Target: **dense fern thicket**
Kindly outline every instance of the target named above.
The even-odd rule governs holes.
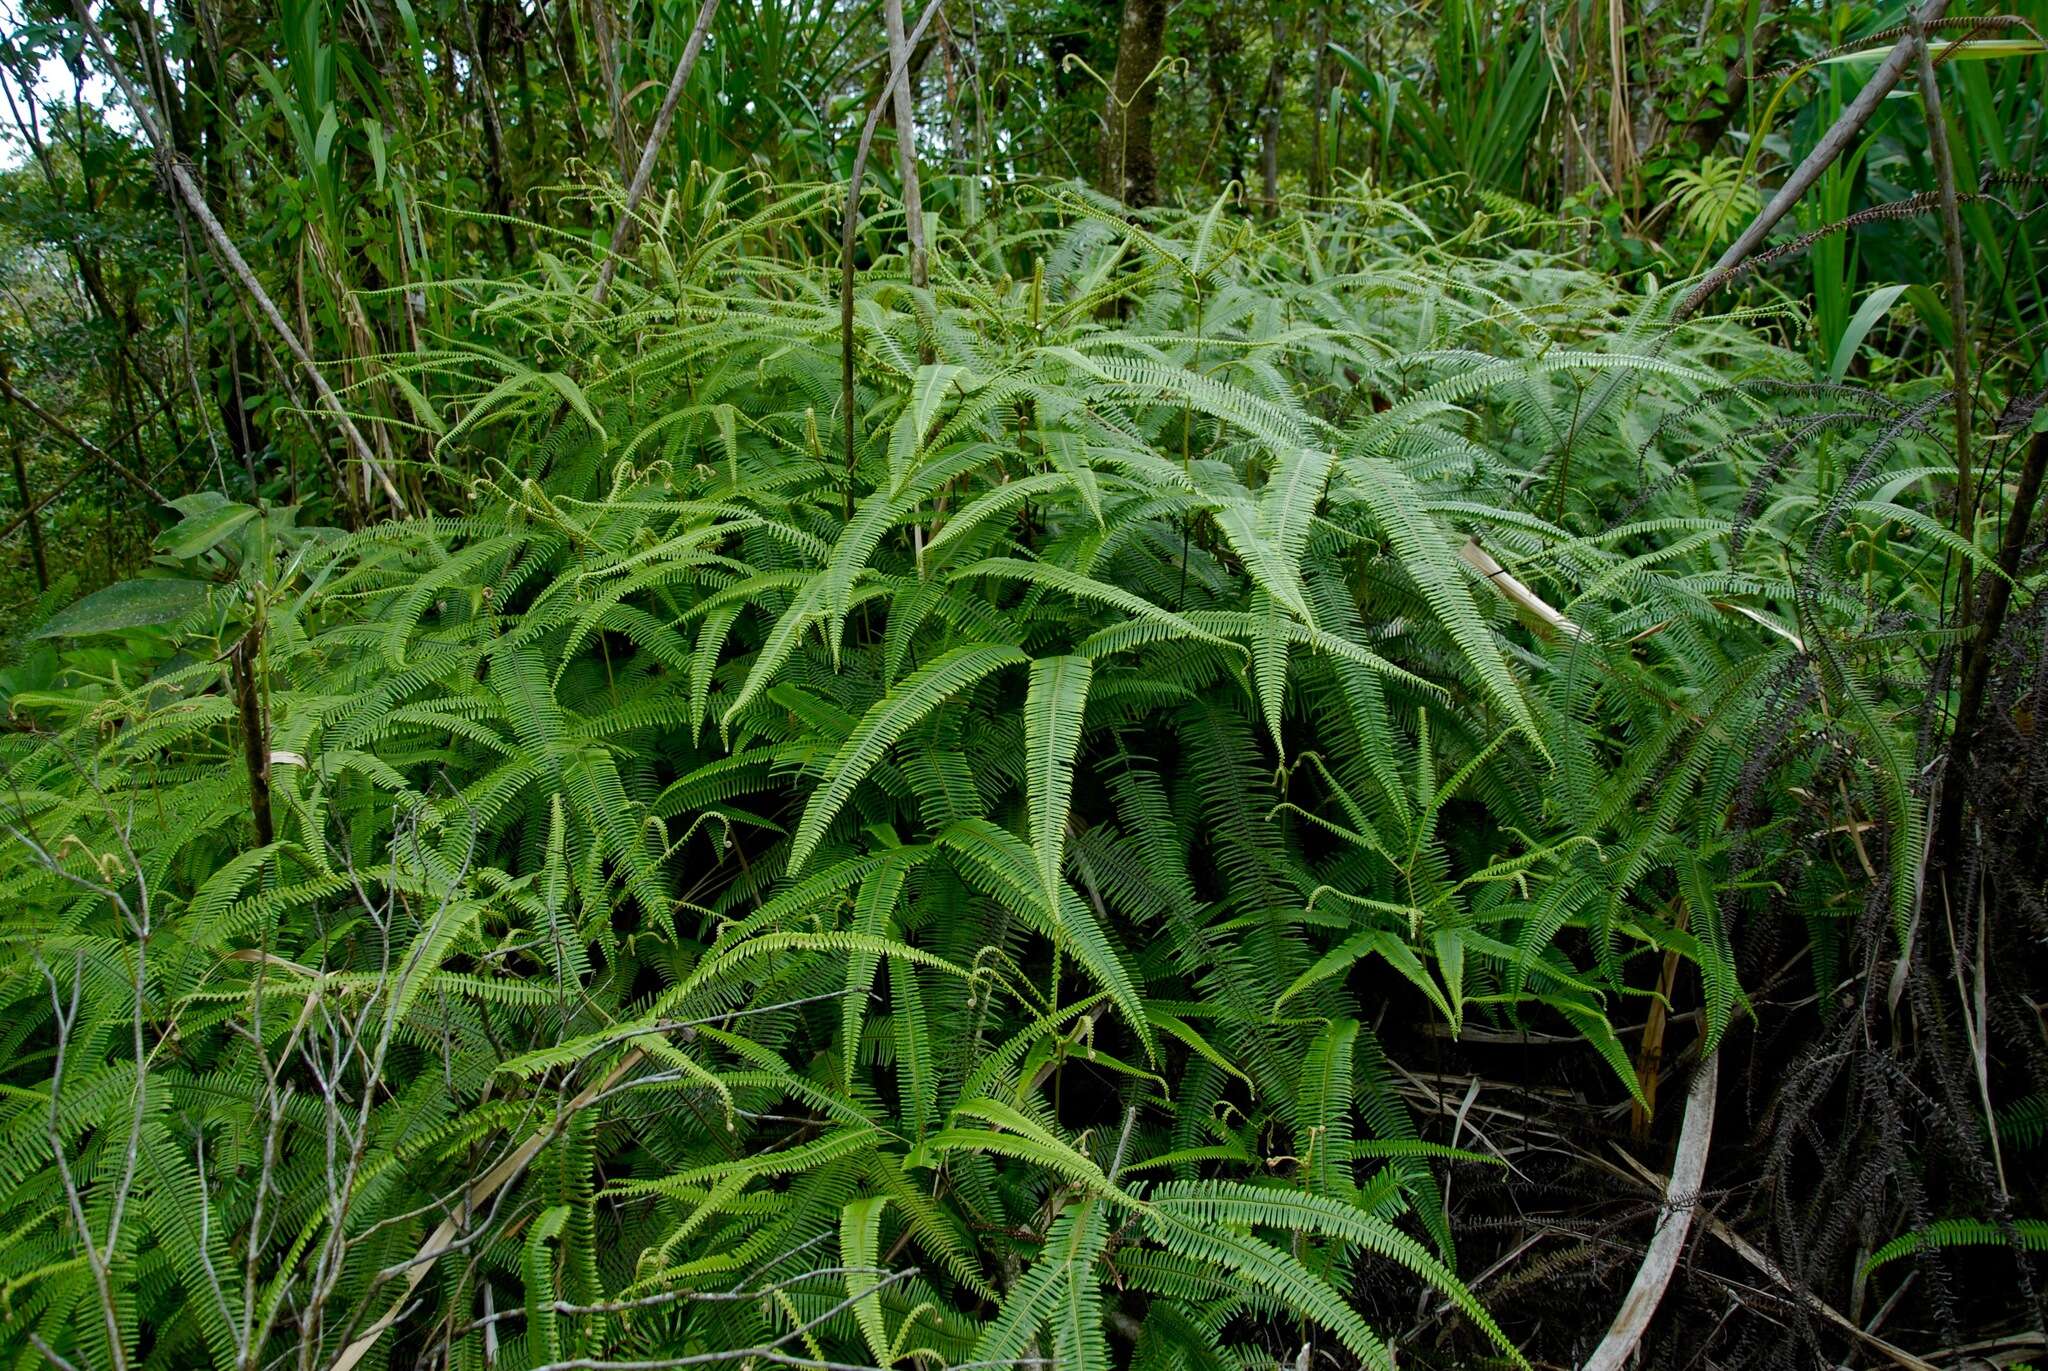
[[[698,178],[668,204],[602,306],[575,250],[506,282],[445,281],[434,294],[481,341],[387,359],[416,431],[482,476],[432,493],[447,513],[338,532],[216,494],[187,495],[149,573],[51,613],[9,670],[0,1099],[0,1349],[20,1366],[1136,1366],[1575,1365],[1601,1337],[1648,1237],[1681,1107],[1717,1072],[1722,1106],[1690,1260],[1643,1349],[1661,1365],[1829,1364],[1878,1346],[1948,1347],[2038,1320],[2040,1046],[2022,1021],[2035,924],[1928,902],[1929,762],[1958,567],[2022,589],[1986,687],[2010,753],[1971,783],[1969,854],[1987,898],[2039,907],[2039,856],[1983,830],[2039,811],[2032,545],[2002,563],[1949,530],[1944,391],[1818,385],[1748,317],[1675,317],[1682,288],[1633,292],[1540,254],[1466,258],[1370,195],[1267,227],[1214,210],[1130,219],[1077,188],[1022,188],[934,231],[930,288],[913,288],[878,204],[852,306],[854,406],[842,408],[837,189]],[[2022,462],[2024,418],[1986,439]]]

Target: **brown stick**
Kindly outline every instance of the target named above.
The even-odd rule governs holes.
[[[1749,257],[1860,132],[1915,58],[1915,43],[1910,34],[1897,43],[1854,100],[1701,282],[1681,301],[1674,314],[1675,321],[1688,317]],[[1950,0],[1928,0],[1916,13],[1916,21],[1923,26],[1941,17]]]
[[[208,206],[201,189],[175,151],[86,8],[84,0],[73,0],[73,9],[121,89],[147,139],[156,150],[174,189],[202,228],[217,258],[229,269],[294,356],[312,384],[322,405],[332,414],[367,472],[373,474],[399,512],[408,508],[391,479],[307,351]]]
[[[1670,998],[1674,992],[1679,966],[1678,950],[1674,948],[1665,953],[1660,971],[1656,995],[1651,999],[1643,1029],[1637,1067],[1640,1096],[1631,1106],[1632,1135],[1640,1145],[1648,1142],[1664,1058],[1663,1049],[1668,1023]],[[1680,900],[1676,910],[1676,927],[1681,933],[1685,931],[1689,910],[1688,904]]]
[[[630,242],[635,227],[635,214],[648,186],[662,144],[665,140],[679,99],[705,41],[719,0],[703,0],[692,30],[676,67],[630,183],[625,204],[615,229],[592,297],[594,303],[602,304],[608,294],[622,254]]]

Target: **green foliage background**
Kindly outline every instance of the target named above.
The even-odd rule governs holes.
[[[1655,1171],[1692,1074],[1746,1052],[1753,1106],[1717,1137],[1717,1201],[1758,1238],[1784,1308],[1736,1321],[1723,1346],[1790,1364],[1838,1334],[1815,1315],[1928,1272],[1889,1336],[1949,1347],[2035,1314],[2047,1069],[2038,1038],[2039,778],[2039,368],[2039,45],[1948,50],[1958,146],[1988,169],[1968,187],[1976,448],[1952,426],[1954,313],[1935,230],[1868,210],[1933,186],[1924,128],[1893,108],[1801,212],[1821,235],[1691,315],[1695,274],[1755,212],[1759,161],[1790,162],[1860,85],[1860,16],[1750,15],[1453,6],[1439,15],[1184,5],[1159,80],[1163,206],[1137,213],[1086,188],[1114,31],[1062,4],[954,22],[926,74],[928,285],[914,283],[886,153],[842,259],[854,130],[879,91],[872,9],[725,7],[612,293],[592,293],[638,132],[693,10],[297,5],[117,31],[118,60],[164,76],[174,140],[397,480],[398,511],[307,400],[232,277],[202,262],[132,129],[86,97],[87,48],[65,13],[24,12],[6,49],[28,161],[10,173],[9,426],[22,496],[65,479],[17,581],[0,754],[0,1354],[22,1367],[873,1367],[1577,1364],[1602,1334],[1634,1266],[1569,1233],[1610,1198],[1620,1124]],[[1732,1317],[1693,1292],[1671,1297],[1657,1348],[1722,1337]],[[1563,1193],[1565,1242],[1538,1260],[1495,1232]],[[1947,729],[1974,662],[1989,665],[1983,751]],[[1750,102],[1784,99],[1738,137],[1727,64],[1741,51]],[[851,276],[852,408],[842,401],[841,271]],[[1770,43],[1820,64],[1767,83]],[[1968,800],[1952,851],[1935,777]],[[1958,448],[1986,494],[1959,519]],[[1956,1288],[1951,1248],[1997,1280]],[[1526,1104],[1471,1114],[1482,1083]],[[1591,65],[1621,23],[1619,72]]]

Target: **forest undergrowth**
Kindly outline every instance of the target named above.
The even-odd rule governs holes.
[[[2042,1329],[2044,1042],[2040,534],[2029,528],[2048,440],[2024,390],[1977,437],[1994,552],[1955,531],[1951,396],[1938,382],[1815,381],[1783,310],[1691,311],[1689,279],[1630,287],[1476,229],[1448,240],[1362,181],[1321,209],[1254,223],[1226,207],[1132,213],[1075,185],[1019,184],[932,217],[928,287],[896,249],[900,216],[872,195],[842,318],[841,187],[698,173],[647,206],[639,250],[605,291],[585,238],[566,232],[523,273],[427,287],[470,331],[380,360],[407,516],[341,531],[212,489],[183,496],[146,572],[86,596],[46,595],[7,668],[0,1047],[0,1352],[24,1367],[869,1367],[1580,1366],[1594,1357],[1653,1238],[1683,1216],[1693,1243],[1640,1347],[1647,1366],[1955,1365],[1970,1345]],[[1975,689],[1976,766],[1947,770],[1942,711]]]

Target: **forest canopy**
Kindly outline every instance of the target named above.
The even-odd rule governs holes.
[[[0,1358],[21,1369],[1202,1371],[1374,1367],[1979,1367],[2048,1358],[2048,957],[2048,600],[2043,0],[2000,9],[1743,0],[1335,0],[248,0],[8,0],[0,46],[0,703]]]

